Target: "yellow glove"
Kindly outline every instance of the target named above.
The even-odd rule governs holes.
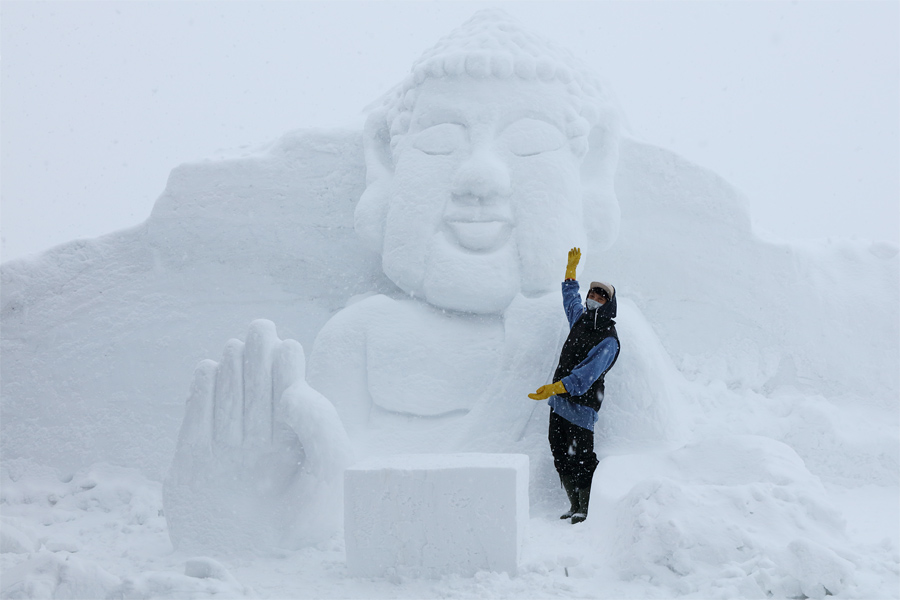
[[[537,389],[535,393],[528,394],[528,397],[534,400],[543,400],[548,398],[551,396],[561,394],[567,392],[562,381],[561,380],[554,383],[542,386]]]
[[[568,252],[568,261],[564,279],[576,279],[576,269],[581,257],[581,252],[579,248],[575,247]]]

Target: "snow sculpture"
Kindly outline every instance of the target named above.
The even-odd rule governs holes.
[[[505,571],[511,575],[516,573],[529,515],[528,484],[528,457],[523,455],[461,453],[438,455],[401,455],[369,459],[353,466],[345,472],[345,545],[349,573],[359,577],[379,577],[391,571],[400,576],[424,576],[439,577],[452,573],[470,577],[480,570]]]
[[[337,404],[346,424],[365,421],[371,409],[422,416],[437,416],[473,410],[498,369],[510,329],[503,315],[517,296],[532,299],[558,290],[562,258],[573,245],[609,246],[618,228],[619,211],[613,188],[619,125],[609,93],[565,51],[522,30],[502,13],[487,11],[478,14],[423,55],[407,78],[368,117],[364,135],[368,184],[356,210],[355,229],[381,257],[385,274],[410,297],[394,299],[381,295],[364,300],[325,326],[311,355],[310,383]],[[415,378],[381,362],[406,354],[420,357]],[[370,361],[350,368],[332,355],[333,349]],[[448,365],[441,347],[467,350]]]
[[[560,259],[571,246],[585,244],[585,232],[593,248],[607,248],[618,230],[619,210],[613,187],[620,122],[608,90],[563,49],[522,30],[503,13],[484,11],[438,43],[413,66],[411,74],[369,116],[365,132],[367,187],[356,210],[356,230],[383,258],[384,271],[402,290],[439,308],[483,314],[501,314],[518,292],[530,297],[557,290]]]
[[[478,14],[423,55],[407,78],[370,113],[364,132],[367,186],[355,213],[355,231],[381,255],[384,272],[406,295],[373,295],[345,308],[327,323],[317,337],[310,356],[308,382],[333,403],[357,447],[416,451],[507,450],[519,440],[535,405],[524,401],[525,393],[546,382],[566,330],[557,292],[566,251],[576,244],[601,250],[614,242],[620,215],[613,187],[620,124],[610,94],[569,53],[522,30],[503,13],[488,10]],[[168,492],[172,506],[196,507],[195,486]],[[172,472],[192,470],[181,439]],[[265,511],[272,531],[283,529],[278,511]],[[204,538],[197,529],[172,535],[173,540]],[[227,493],[200,493],[206,506]],[[172,516],[170,530],[182,529],[180,517]],[[428,416],[427,424],[410,420]],[[182,435],[192,427],[186,419]],[[221,505],[222,515],[234,508]]]
[[[327,507],[341,504],[340,475],[349,462],[348,442],[331,404],[305,383],[303,348],[293,340],[279,341],[272,321],[260,320],[252,322],[246,341],[230,340],[219,363],[204,360],[196,369],[174,460],[163,489],[166,514],[172,544],[182,549],[263,549],[286,543],[295,544],[310,540],[335,528],[335,513]]]

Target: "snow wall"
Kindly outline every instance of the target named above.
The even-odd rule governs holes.
[[[297,131],[252,156],[184,165],[174,170],[148,221],[137,227],[100,238],[64,244],[34,258],[2,264],[2,450],[4,459],[23,457],[68,471],[101,461],[140,468],[154,478],[163,478],[172,458],[193,368],[203,359],[219,357],[228,338],[243,337],[252,319],[272,319],[281,337],[297,339],[307,350],[328,318],[358,296],[377,291],[403,297],[381,272],[377,255],[363,248],[353,231],[353,210],[366,184],[360,134],[340,131]],[[616,185],[623,220],[615,244],[605,252],[587,256],[581,271],[616,283],[619,296],[643,314],[649,327],[634,361],[652,352],[666,356],[683,374],[767,394],[789,385],[835,402],[889,408],[896,404],[898,385],[897,248],[891,244],[847,241],[797,245],[764,242],[753,235],[740,195],[719,177],[665,150],[630,139],[622,139]],[[609,409],[630,374],[621,366],[610,375]]]

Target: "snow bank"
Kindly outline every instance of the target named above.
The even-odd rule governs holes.
[[[829,501],[822,483],[806,469],[801,459],[788,446],[763,437],[735,436],[705,440],[653,458],[611,457],[603,461],[594,479],[597,492],[615,498],[613,516],[615,524],[610,551],[624,579],[647,577],[685,593],[695,592],[706,582],[720,578],[729,569],[746,578],[745,589],[755,595],[824,597],[825,593],[840,594],[853,584],[854,554],[848,553],[843,519]],[[621,497],[618,492],[637,480]]]
[[[626,297],[619,297],[618,304],[617,330],[622,341],[620,353],[615,366],[607,376],[606,394],[595,428],[596,447],[604,453],[620,453],[682,443],[688,435],[688,424],[691,419],[691,408],[684,397],[684,381],[653,329],[632,300]]]
[[[28,526],[23,524],[18,520],[10,519],[5,517],[0,520],[0,553],[10,553],[27,554],[39,550],[41,545],[34,532]]]
[[[723,381],[730,387],[770,392],[785,385],[857,405],[861,403],[882,408],[894,407],[898,391],[900,352],[900,317],[896,306],[900,305],[900,263],[896,244],[858,240],[833,240],[799,243],[769,243],[754,235],[742,195],[720,177],[662,149],[642,144],[622,143],[616,187],[622,209],[621,232],[614,247],[604,253],[586,257],[585,272],[598,272],[616,284],[621,297],[631,298],[648,319],[677,366],[687,377]]]
[[[0,599],[168,598],[257,597],[252,590],[238,582],[225,566],[210,557],[174,557],[168,541],[159,484],[149,481],[135,470],[99,464],[60,479],[55,471],[22,460],[4,462],[0,478],[0,532],[3,538]],[[15,544],[6,544],[11,537]]]
[[[98,598],[121,599],[146,598],[180,600],[214,598],[257,598],[256,594],[236,581],[221,565],[214,571],[196,569],[196,565],[216,562],[206,558],[186,562],[186,574],[171,572],[149,572],[122,579],[113,575],[95,563],[82,560],[76,556],[55,554],[45,550],[28,560],[19,564],[3,573],[3,583],[0,597],[11,600],[30,599],[78,600]]]
[[[119,584],[119,580],[99,566],[85,562],[74,556],[61,557],[47,551],[36,556],[3,573],[2,594],[4,598],[16,599],[32,598],[75,599],[90,598],[106,598]]]

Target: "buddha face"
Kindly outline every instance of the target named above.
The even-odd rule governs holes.
[[[506,308],[516,294],[537,295],[556,287],[564,267],[566,249],[583,241],[580,164],[583,153],[567,134],[567,124],[574,115],[562,86],[538,81],[440,78],[426,80],[420,85],[408,132],[399,137],[393,148],[393,171],[388,189],[388,208],[385,215],[382,254],[385,273],[404,290],[440,308],[477,313],[497,313]]]

